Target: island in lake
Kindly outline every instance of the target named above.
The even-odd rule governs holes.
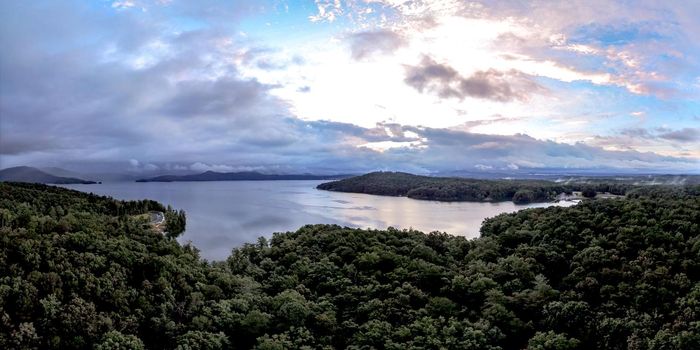
[[[324,175],[302,174],[264,174],[257,172],[223,172],[207,171],[200,174],[180,175],[165,175],[149,178],[136,180],[136,182],[157,182],[212,181],[261,181],[284,180],[326,180],[346,178],[350,175]]]
[[[502,179],[498,180],[472,179],[453,177],[440,177],[422,176],[399,172],[374,172],[365,175],[347,178],[318,185],[317,188],[323,190],[391,196],[404,196],[415,199],[443,201],[465,201],[488,202],[511,201],[517,204],[524,204],[534,202],[545,202],[563,199],[577,199],[594,197],[599,193],[609,196],[621,196],[626,194],[629,190],[641,186],[630,181],[623,181],[611,179],[585,180],[554,181],[544,180],[518,180]]]

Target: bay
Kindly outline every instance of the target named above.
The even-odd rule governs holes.
[[[200,250],[202,257],[211,260],[221,260],[226,258],[233,248],[256,241],[259,236],[271,237],[273,232],[293,231],[306,224],[335,224],[352,227],[382,229],[391,226],[397,228],[412,228],[425,232],[440,231],[472,238],[478,237],[481,224],[484,219],[506,212],[512,212],[527,208],[574,204],[569,202],[516,205],[511,202],[490,203],[425,201],[406,198],[323,191],[314,188],[324,181],[218,181],[214,182],[153,182],[147,183],[123,182],[88,185],[62,185],[67,188],[103,195],[125,200],[150,199],[187,211],[187,230],[177,239],[182,243],[190,242]]]

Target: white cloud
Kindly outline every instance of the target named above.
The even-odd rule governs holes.
[[[313,22],[325,21],[330,22],[334,22],[337,18],[343,14],[343,11],[340,0],[316,0],[315,2],[318,10],[317,14],[309,16],[309,20]]]
[[[136,5],[134,1],[126,0],[122,1],[115,1],[110,5],[114,8],[119,9],[125,9],[134,7]]]

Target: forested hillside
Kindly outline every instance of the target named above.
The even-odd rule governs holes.
[[[20,166],[16,167],[8,168],[0,170],[0,181],[13,182],[41,183],[48,184],[94,184],[97,182],[71,177],[67,177],[55,176],[36,168],[24,166]]]
[[[671,193],[653,188],[631,190],[626,199],[590,200],[569,208],[530,209],[489,219],[482,228],[482,238],[472,240],[440,233],[424,234],[416,231],[351,229],[330,225],[311,225],[237,248],[225,262],[204,263],[193,246],[181,246],[173,239],[158,233],[134,216],[150,210],[168,210],[153,201],[124,202],[53,187],[2,183],[0,187],[0,348],[13,349],[324,349],[700,349],[700,187],[675,188]]]
[[[606,192],[617,195],[623,195],[629,190],[635,187],[632,183],[616,181],[571,181],[564,183],[545,180],[491,180],[450,177],[438,177],[422,176],[398,172],[374,172],[363,175],[321,184],[316,187],[323,190],[393,196],[404,196],[415,199],[443,201],[471,201],[484,202],[512,201],[518,204],[552,201],[560,194],[565,193],[570,194],[574,191],[581,191],[592,194]]]

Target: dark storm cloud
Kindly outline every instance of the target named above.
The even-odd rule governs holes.
[[[502,102],[517,100],[526,100],[534,93],[543,92],[544,88],[536,83],[528,76],[521,72],[513,70],[504,72],[491,69],[484,71],[478,71],[468,77],[463,77],[455,69],[448,65],[439,63],[426,55],[417,66],[406,66],[405,83],[422,93],[427,92],[435,93],[442,98],[456,98],[461,99],[468,97],[492,100]]]
[[[390,30],[380,29],[381,30],[366,31],[355,33],[348,35],[349,43],[352,57],[356,60],[361,60],[375,54],[389,54],[406,45],[405,39],[400,35]]]

